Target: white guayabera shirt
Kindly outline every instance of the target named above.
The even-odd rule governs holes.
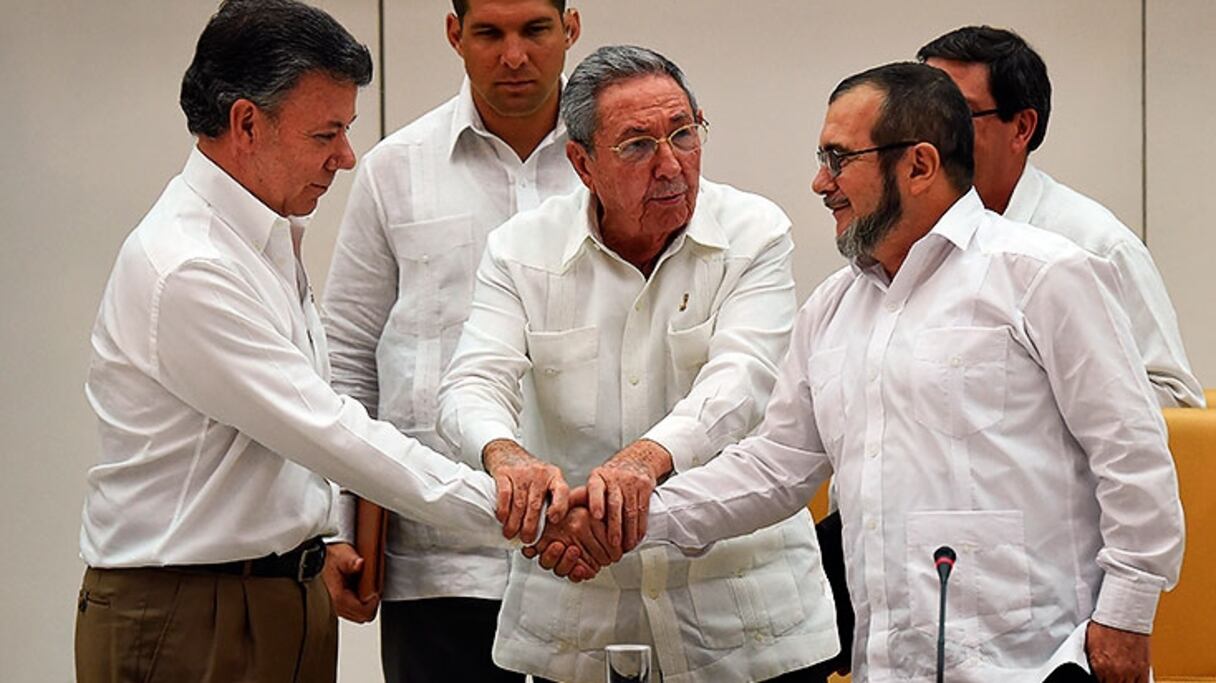
[[[1074,191],[1028,163],[1014,190],[1004,216],[1010,220],[1033,225],[1068,238],[1086,251],[1108,260],[1117,270],[1121,287],[1123,307],[1130,319],[1133,335],[1159,404],[1165,407],[1179,406],[1205,407],[1203,388],[1191,370],[1181,338],[1176,314],[1163,281],[1145,244],[1107,209],[1091,199]]]
[[[325,338],[302,268],[292,251],[291,229],[303,229],[302,220],[279,217],[195,148],[185,166],[122,246],[105,291],[94,328],[86,393],[100,424],[100,462],[88,472],[80,542],[82,557],[94,568],[209,563],[247,559],[292,549],[306,539],[333,531],[334,480],[390,507],[500,545],[500,527],[494,519],[495,485],[487,475],[457,464],[407,438],[387,424],[371,421],[361,406],[329,388]]]
[[[948,590],[946,680],[959,681],[1043,680],[1053,659],[1086,662],[1082,648],[1087,619],[1142,634],[1150,632],[1159,593],[1176,583],[1183,550],[1183,516],[1163,422],[1122,310],[1111,293],[1119,291],[1114,270],[1061,237],[987,213],[973,190],[953,205],[928,235],[915,244],[892,281],[879,266],[843,268],[818,287],[802,309],[764,421],[755,435],[728,450],[707,467],[667,482],[651,499],[650,539],[698,552],[714,541],[774,521],[802,504],[830,474],[835,473],[849,586],[857,617],[852,669],[860,681],[927,680],[934,673],[938,611],[938,580],[931,555],[941,545],[951,545],[959,555]]]
[[[594,200],[587,190],[549,200],[491,233],[478,275],[472,311],[440,392],[440,431],[469,463],[479,463],[483,445],[497,438],[515,439],[536,456],[559,466],[572,486],[584,483],[591,470],[637,438],[652,438],[672,452],[676,479],[710,461],[723,447],[748,434],[762,416],[786,342],[795,307],[788,218],[767,199],[702,180],[693,218],[662,254],[649,279],[602,244],[596,224]],[[838,650],[832,606],[809,516],[789,512],[767,529],[720,545],[692,561],[671,547],[632,552],[591,581],[576,585],[557,579],[518,555],[514,557],[493,654],[500,666],[576,683],[603,681],[603,647],[620,642],[652,643],[665,681],[679,683],[766,679],[828,658]],[[520,419],[521,405],[533,412]]]
[[[436,399],[441,374],[452,356],[471,303],[475,273],[489,232],[518,211],[534,208],[545,198],[574,190],[580,183],[565,155],[566,130],[561,122],[523,162],[507,144],[486,130],[477,113],[467,78],[457,96],[384,139],[361,160],[340,230],[323,299],[324,322],[329,335],[334,389],[355,398],[372,414],[445,455],[449,446],[435,433]],[[487,546],[474,537],[444,531],[414,519],[392,516],[389,528],[384,599],[393,600],[454,596],[501,599],[509,564],[500,544]],[[345,494],[340,504],[342,536],[353,539],[353,498]]]

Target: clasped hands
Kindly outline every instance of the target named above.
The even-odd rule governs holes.
[[[559,468],[534,457],[514,441],[502,439],[490,442],[483,451],[483,460],[497,487],[496,517],[503,526],[504,538],[518,538],[526,544],[522,551],[527,558],[535,558],[542,567],[575,582],[587,580],[637,546],[645,535],[650,495],[660,480],[673,469],[670,453],[657,442],[644,439],[631,443],[591,472],[586,484],[570,490]],[[537,539],[542,509],[549,500],[544,530]]]

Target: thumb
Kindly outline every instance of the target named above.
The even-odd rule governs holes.
[[[364,560],[361,556],[352,553],[346,560],[344,573],[356,573],[362,570]]]

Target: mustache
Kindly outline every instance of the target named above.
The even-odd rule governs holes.
[[[688,185],[683,182],[668,182],[654,188],[647,192],[646,199],[664,198],[688,192]]]
[[[848,200],[842,197],[838,197],[833,195],[823,197],[823,203],[826,208],[830,210],[835,210],[843,207],[848,204]]]

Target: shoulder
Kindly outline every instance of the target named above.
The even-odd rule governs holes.
[[[1043,180],[1043,195],[1030,222],[1036,226],[1069,239],[1083,249],[1098,256],[1107,257],[1116,250],[1143,246],[1138,236],[1106,207],[1093,199],[1055,180],[1047,174],[1040,172]]]
[[[364,155],[362,163],[366,172],[374,175],[399,166],[403,162],[408,164],[411,148],[433,145],[448,145],[452,121],[456,106],[456,98],[453,98],[386,136]]]
[[[517,213],[489,234],[487,241],[487,251],[493,258],[509,260],[538,268],[557,269],[569,243],[587,232],[590,193],[586,188],[580,187],[571,193],[549,197],[534,209]]]
[[[766,197],[739,189],[727,184],[719,183],[701,178],[697,209],[706,211],[726,232],[732,243],[738,238],[752,238],[768,242],[788,233],[792,222],[778,205]]]

